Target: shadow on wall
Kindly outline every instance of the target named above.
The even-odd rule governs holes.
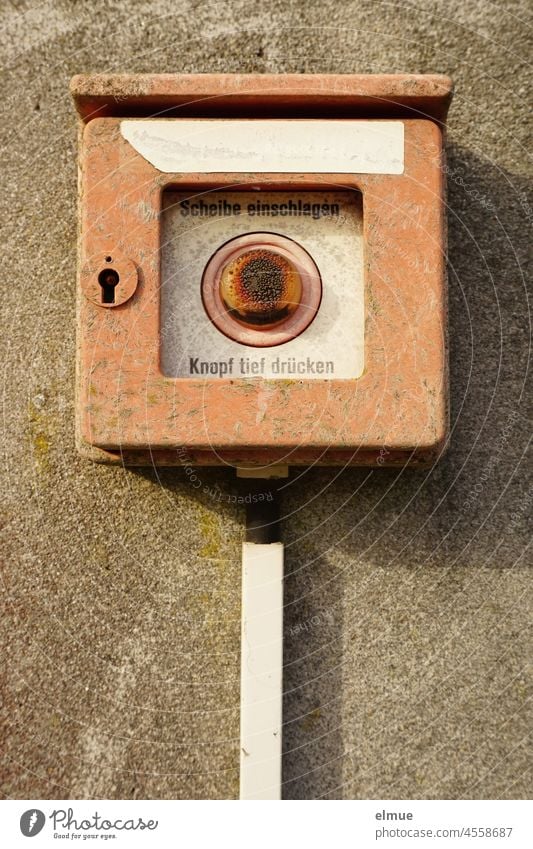
[[[505,690],[521,661],[516,635],[502,625],[515,600],[506,598],[500,583],[501,571],[518,565],[527,544],[527,516],[532,503],[525,476],[519,466],[530,433],[523,397],[529,346],[529,320],[526,308],[524,271],[533,203],[528,184],[454,144],[448,148],[449,313],[452,440],[449,452],[431,471],[408,470],[317,469],[294,475],[285,497],[286,597],[284,744],[284,798],[449,798],[480,794],[469,773],[482,774],[474,759],[491,752],[492,720],[481,715],[477,727],[466,680],[472,674],[488,697],[484,707],[503,720],[520,707],[490,695],[492,662],[504,652],[508,667],[495,684],[495,694]],[[454,749],[465,735],[469,741],[463,761],[456,762]],[[517,744],[508,725],[509,749]]]
[[[479,729],[473,720],[480,705],[470,708],[466,693],[465,668],[488,688],[483,676],[509,634],[494,631],[494,621],[505,621],[507,599],[491,597],[501,571],[515,566],[526,543],[524,477],[518,468],[528,436],[523,394],[527,362],[529,325],[525,305],[523,270],[528,242],[523,227],[532,214],[525,182],[452,143],[448,150],[449,315],[452,440],[449,452],[432,470],[295,469],[282,491],[281,502],[286,547],[283,798],[456,798],[469,792],[476,798],[469,769],[479,772],[474,756],[491,732],[485,719]],[[233,471],[202,469],[202,479],[223,492],[237,492]],[[452,742],[462,730],[471,742],[472,758],[456,763]],[[158,470],[157,483],[175,489],[176,470]],[[238,730],[233,719],[225,734],[235,739],[235,757],[238,764]],[[503,675],[513,675],[513,643]],[[489,709],[498,702],[486,689]],[[136,471],[154,480],[154,471]],[[494,633],[500,643],[490,644]]]

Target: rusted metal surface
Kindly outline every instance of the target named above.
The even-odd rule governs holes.
[[[294,338],[305,330],[313,320],[320,305],[322,293],[320,274],[311,256],[294,241],[272,233],[254,233],[235,238],[221,246],[206,266],[202,281],[202,296],[205,308],[211,320],[222,333],[242,343],[257,347],[279,345]]]
[[[199,464],[310,463],[363,465],[431,462],[445,446],[448,429],[448,412],[444,238],[443,130],[435,121],[422,118],[405,119],[405,168],[403,174],[342,175],[342,187],[361,190],[364,201],[365,281],[365,371],[358,380],[272,380],[267,415],[258,420],[261,381],[246,379],[217,380],[169,379],[160,370],[160,217],[163,190],[171,188],[202,191],[217,187],[255,186],[271,189],[315,189],[340,183],[336,174],[201,174],[161,174],[121,136],[118,116],[92,119],[84,128],[81,153],[81,217],[77,421],[81,449],[103,461],[154,462],[172,465],[181,462],[175,449],[186,449],[191,460]],[[73,91],[80,113],[87,119],[96,99],[122,92],[121,108],[154,110],[157,97],[174,98],[176,105],[210,90],[224,112],[229,98],[245,112],[250,102],[280,112],[296,98],[308,105],[352,97],[353,117],[358,117],[361,96],[398,103],[401,99],[433,97],[433,117],[443,117],[452,90],[448,79],[440,77],[278,78],[274,77],[233,77],[74,78]],[[96,282],[86,274],[95,258],[118,252],[137,269],[138,283],[134,295],[111,311],[84,294]],[[124,295],[119,281],[115,289],[118,300]]]

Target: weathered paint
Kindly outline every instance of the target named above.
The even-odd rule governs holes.
[[[404,130],[402,121],[374,121],[318,119],[309,120],[297,119],[254,120],[243,124],[242,120],[206,119],[184,119],[177,122],[173,119],[157,118],[152,120],[126,120],[121,123],[121,134],[138,152],[161,172],[172,173],[179,171],[210,173],[214,171],[285,173],[377,173],[402,174],[404,165]]]
[[[403,175],[342,175],[343,186],[363,192],[366,282],[366,342],[364,374],[357,380],[270,380],[267,415],[257,416],[258,404],[264,404],[265,381],[173,379],[163,376],[160,366],[160,217],[162,192],[165,188],[203,190],[215,187],[262,187],[272,189],[315,189],[339,183],[335,174],[162,174],[136,152],[120,133],[120,118],[109,117],[92,119],[84,129],[81,154],[81,200],[80,283],[88,287],[86,271],[95,258],[118,252],[137,269],[138,285],[126,302],[109,311],[79,290],[78,433],[80,443],[104,461],[183,463],[178,447],[194,463],[246,465],[257,463],[306,464],[312,462],[363,465],[431,461],[444,446],[448,429],[444,220],[443,140],[441,127],[433,120],[412,117],[404,119],[405,159]],[[419,110],[425,95],[433,104],[432,116],[443,116],[452,90],[446,78],[399,79],[357,77],[331,81],[331,114],[334,118],[339,86],[357,118],[357,108],[365,112],[365,84],[374,92],[379,79],[381,95],[416,89],[417,107],[407,94],[400,106]],[[299,105],[311,108],[316,94],[316,79],[308,83],[257,76],[250,94],[242,77],[231,103],[246,112],[254,91],[269,97],[269,111],[287,108],[287,91],[298,87]],[[120,102],[122,114],[140,114],[151,105],[156,77],[141,82],[149,101],[132,94],[135,78],[119,83],[130,93]],[[75,80],[73,87],[79,109],[86,118],[87,90],[99,91],[99,79]],[[174,103],[193,96],[190,78],[173,77]],[[227,77],[210,77],[212,88],[219,92],[221,112],[225,110]],[[321,78],[320,103],[328,89],[328,77]],[[160,82],[169,96],[169,80]]]

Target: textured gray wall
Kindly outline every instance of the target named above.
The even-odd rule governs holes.
[[[284,496],[287,570],[284,797],[461,798],[528,796],[527,624],[528,620],[527,522],[532,500],[524,463],[528,434],[525,387],[529,334],[524,282],[532,208],[528,205],[527,102],[531,84],[527,36],[531,10],[527,0],[501,3],[362,0],[358,2],[117,2],[4,4],[0,13],[0,34],[6,72],[2,126],[2,172],[8,188],[2,200],[2,367],[4,424],[2,576],[5,608],[2,631],[4,658],[1,792],[8,797],[232,797],[238,793],[239,577],[243,514],[226,499],[237,491],[230,471],[200,470],[203,482],[220,488],[222,501],[197,496],[181,470],[131,471],[95,466],[76,457],[73,439],[74,310],[76,253],[76,119],[68,93],[69,76],[81,71],[444,72],[455,77],[456,95],[449,118],[449,253],[453,445],[446,459],[431,471],[314,470],[295,474]]]

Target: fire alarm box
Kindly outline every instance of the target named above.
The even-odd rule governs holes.
[[[110,462],[179,464],[186,458],[197,464],[259,465],[432,463],[445,444],[448,430],[443,129],[451,94],[451,80],[441,76],[132,75],[74,77],[72,91],[80,117],[80,217],[78,320],[77,423],[79,448],[94,458]]]

